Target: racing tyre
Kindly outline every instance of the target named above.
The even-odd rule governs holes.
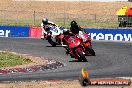
[[[54,47],[57,45],[54,41],[53,42],[51,38],[48,38],[48,42]]]
[[[89,46],[87,48],[89,53],[93,56],[95,56],[95,51],[91,48],[93,47]]]
[[[79,61],[88,62],[87,59],[86,59],[84,54],[80,51],[78,52],[79,60],[78,58]]]

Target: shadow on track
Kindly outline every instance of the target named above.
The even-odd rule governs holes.
[[[48,46],[50,45],[46,46],[47,47],[65,47],[63,46]]]
[[[68,62],[82,62],[84,61],[72,60],[70,61]],[[88,61],[87,60],[87,62],[88,62]]]

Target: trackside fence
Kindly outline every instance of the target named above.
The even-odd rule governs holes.
[[[65,27],[69,27],[69,25],[70,21],[75,20],[83,27],[87,27],[104,28],[117,28],[119,24],[118,21],[118,16],[114,15],[110,15],[106,14],[108,15],[90,14],[80,13],[74,14],[66,13],[65,11],[63,12],[56,12],[58,11],[50,12],[44,12],[28,11],[12,11],[4,10],[0,10],[0,25],[13,25],[22,26],[20,25],[27,26],[40,26],[41,20],[44,17],[50,18],[48,19],[50,20],[61,26]]]

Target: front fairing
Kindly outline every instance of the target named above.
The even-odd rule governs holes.
[[[87,33],[83,33],[85,34],[81,34],[80,33],[79,38],[83,40],[83,42],[91,41],[91,39]]]
[[[69,48],[74,48],[80,45],[81,42],[80,39],[79,39],[74,36],[72,38],[71,36],[68,40],[68,44]]]
[[[52,33],[52,35],[57,35],[61,34],[61,30],[57,27],[53,27],[55,28],[50,28],[50,30]]]

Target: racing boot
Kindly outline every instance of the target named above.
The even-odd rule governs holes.
[[[44,40],[44,36],[41,36],[41,39]]]

